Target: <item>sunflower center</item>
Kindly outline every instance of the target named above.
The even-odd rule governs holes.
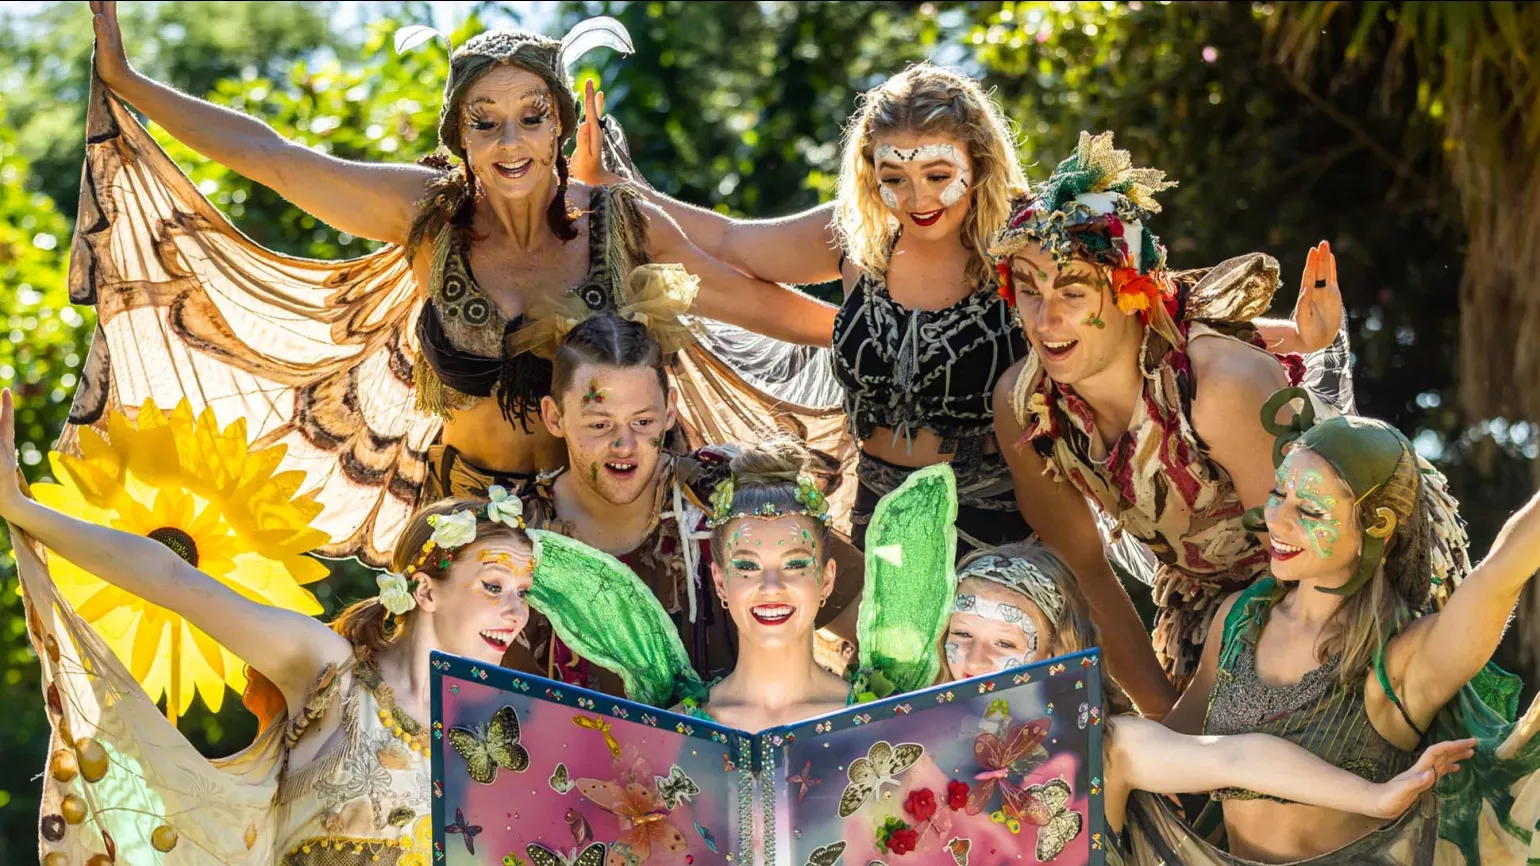
[[[162,527],[148,533],[148,537],[166,546],[195,568],[200,561],[196,544],[191,536],[181,529],[173,527]]]

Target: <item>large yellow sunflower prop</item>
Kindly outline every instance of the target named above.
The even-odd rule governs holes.
[[[274,473],[284,454],[283,446],[250,451],[243,418],[220,430],[211,409],[195,418],[185,399],[168,416],[150,401],[139,408],[136,424],[116,411],[109,416],[107,437],[90,428],[80,429],[80,457],[50,452],[54,474],[62,483],[33,485],[35,498],[50,507],[91,522],[155,539],[207,574],[253,601],[315,615],[323,608],[304,586],[326,577],[328,568],[303,554],[330,540],[309,524],[323,509],[308,496],[294,497],[305,475],[296,471]],[[226,685],[240,693],[247,685],[243,662],[174,612],[149,603],[75,567],[61,556],[51,562],[51,573],[62,594],[118,655],[154,701],[167,694],[167,713],[173,722],[190,708],[195,691],[212,711],[220,710]]]

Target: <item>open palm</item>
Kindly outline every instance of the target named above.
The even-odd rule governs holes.
[[[1336,263],[1328,242],[1323,241],[1309,251],[1293,316],[1301,341],[1306,351],[1318,351],[1329,346],[1335,339],[1342,322],[1343,302],[1337,279]]]

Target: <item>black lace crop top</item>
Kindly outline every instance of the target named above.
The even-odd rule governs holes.
[[[909,310],[891,298],[884,278],[863,271],[838,312],[833,332],[835,373],[845,390],[845,409],[859,439],[867,439],[877,427],[891,428],[896,435],[911,436],[919,428],[940,436],[942,453],[955,453],[965,459],[981,454],[993,434],[992,391],[999,377],[1028,350],[1011,310],[988,281],[973,293],[941,311]]]
[[[507,320],[498,306],[478,287],[470,266],[467,234],[463,226],[446,227],[448,248],[440,275],[417,321],[417,335],[421,349],[416,382],[419,408],[447,416],[452,410],[467,408],[482,399],[495,396],[505,417],[527,429],[552,385],[552,362],[527,352],[513,353],[510,348],[514,333],[525,323],[522,315]],[[589,270],[583,282],[568,290],[580,296],[590,310],[614,309],[618,304],[618,281],[607,258],[607,239],[611,230],[612,191],[596,187],[592,193],[589,229]]]

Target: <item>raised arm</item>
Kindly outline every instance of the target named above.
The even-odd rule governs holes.
[[[1413,767],[1383,784],[1372,783],[1355,774],[1336,767],[1291,742],[1270,735],[1192,736],[1175,733],[1158,722],[1131,716],[1119,716],[1112,720],[1108,741],[1108,804],[1124,802],[1129,791],[1142,790],[1158,794],[1200,793],[1227,788],[1242,788],[1285,800],[1386,819],[1397,817],[1444,774],[1459,770],[1459,762],[1472,756],[1474,739],[1442,742],[1428,748]]]
[[[1003,374],[994,391],[994,425],[999,446],[1012,473],[1017,501],[1023,517],[1046,545],[1054,549],[1071,566],[1090,605],[1093,620],[1100,630],[1111,673],[1146,716],[1163,717],[1176,699],[1176,691],[1160,667],[1149,638],[1147,629],[1108,560],[1089,502],[1071,485],[1049,476],[1045,460],[1030,447],[1015,448],[1023,430],[1011,406],[1011,392],[1022,368],[1019,364]]]
[[[785,286],[753,278],[706,254],[691,242],[667,214],[655,205],[644,201],[641,208],[648,218],[652,258],[656,261],[679,263],[701,280],[694,310],[698,314],[792,343],[814,346],[829,346],[832,341],[833,323],[837,309],[829,304]]]
[[[1386,664],[1392,681],[1408,711],[1424,729],[1433,716],[1491,659],[1523,588],[1540,566],[1540,493],[1536,495],[1504,524],[1488,555],[1454,591],[1441,612],[1420,619],[1391,641]]]
[[[149,602],[174,611],[261,672],[281,690],[290,706],[299,706],[318,672],[329,662],[346,660],[352,651],[348,642],[317,620],[302,614],[253,602],[184,561],[164,545],[152,539],[85,522],[49,508],[25,496],[18,485],[12,396],[7,388],[0,396],[0,517],[34,537],[55,554],[64,557],[87,572]]]
[[[773,220],[741,220],[670,198],[645,184],[637,184],[646,199],[670,215],[690,241],[706,255],[750,276],[777,283],[816,284],[841,278],[838,242],[830,225],[834,211],[831,203],[792,216]],[[601,158],[602,132],[598,122],[603,115],[603,93],[595,90],[591,80],[585,87],[585,110],[571,165],[573,177],[594,185],[612,185],[624,179],[603,167]]]
[[[1333,342],[1342,324],[1343,302],[1337,279],[1336,264],[1328,242],[1322,241],[1308,252],[1292,320],[1257,319],[1254,323],[1271,352],[1305,354],[1326,348]]]
[[[370,164],[339,159],[289,141],[256,118],[191,97],[139,74],[130,66],[124,50],[114,2],[93,2],[97,73],[107,87],[193,150],[272,190],[324,222],[352,235],[398,244],[407,238],[415,207],[436,173],[427,167],[405,164]]]

